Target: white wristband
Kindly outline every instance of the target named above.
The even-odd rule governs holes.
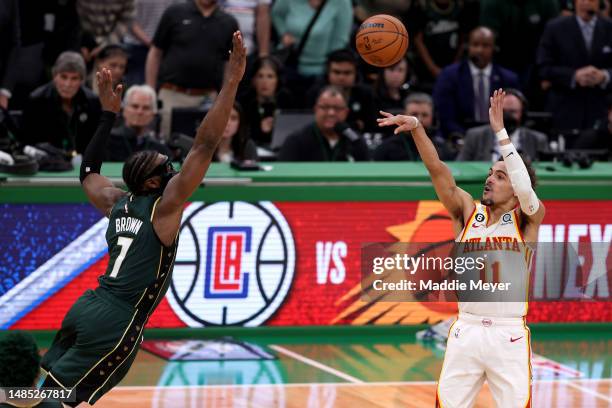
[[[509,137],[507,132],[505,128],[501,128],[503,129],[496,133],[497,138],[499,142],[509,139]]]

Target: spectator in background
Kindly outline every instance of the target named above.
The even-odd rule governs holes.
[[[561,15],[568,16],[574,14],[574,0],[557,0],[561,11]],[[599,0],[600,16],[610,17],[611,1],[609,0]]]
[[[93,61],[104,46],[111,44],[120,43],[124,36],[128,31],[134,16],[134,0],[76,0],[76,7],[84,37],[82,42],[81,51],[86,62]]]
[[[36,88],[43,84],[47,81],[43,56],[43,52],[46,33],[45,32],[45,21],[44,16],[50,11],[48,3],[37,0],[19,0],[19,7],[20,44],[14,64],[19,69],[13,69],[11,106],[11,110],[18,110],[22,109],[30,93]],[[27,66],[27,70],[22,68]]]
[[[327,56],[326,71],[326,76],[315,84],[308,93],[306,98],[309,106],[314,105],[321,89],[329,85],[337,87],[343,91],[345,98],[348,102],[349,112],[348,117],[346,120],[352,128],[361,131],[378,131],[376,120],[377,107],[375,101],[374,93],[370,86],[358,83],[358,76],[357,69],[358,59],[354,52],[348,49],[340,49],[332,52]]]
[[[373,155],[374,161],[414,161],[419,159],[416,146],[410,133],[401,133],[397,135],[391,135],[386,138],[381,145],[376,148]],[[425,129],[427,134],[433,139],[435,132],[433,129],[433,101],[430,95],[423,93],[412,93],[405,101],[405,106],[403,114],[416,117]]]
[[[271,24],[270,5],[273,0],[223,0],[222,5],[225,11],[233,16],[237,21],[244,40],[248,55],[261,57],[269,55],[270,51],[271,31]]]
[[[496,64],[492,60],[495,43],[493,31],[485,27],[476,27],[469,35],[467,59],[444,68],[438,77],[434,89],[433,96],[443,137],[447,139],[461,139],[468,127],[483,123],[488,123],[489,98],[495,89],[502,88],[518,88],[518,78],[516,74]]]
[[[58,148],[71,152],[82,153],[86,147],[94,133],[101,113],[101,109],[98,99],[94,93],[83,85],[86,74],[85,62],[80,54],[68,50],[59,56],[52,70],[53,80],[32,92],[23,112],[23,128],[26,144],[32,145],[43,142],[47,142]]]
[[[597,14],[599,4],[598,0],[575,0],[575,16],[563,16],[549,22],[543,34],[538,51],[537,62],[545,86],[550,87],[546,109],[553,113],[553,124],[556,130],[564,132],[573,129],[591,129],[598,119],[606,115],[606,94],[612,90],[612,22],[607,18],[599,18]],[[572,142],[570,139],[567,146],[571,147]]]
[[[443,68],[458,61],[463,52],[464,34],[464,13],[463,0],[416,0],[413,4],[407,19],[408,26],[414,35],[414,48],[419,58],[417,65],[416,63],[417,73],[422,85],[430,93],[436,79]]]
[[[512,143],[521,154],[533,161],[538,159],[539,152],[548,150],[548,141],[546,135],[523,126],[528,105],[527,100],[521,92],[515,89],[508,88],[503,102],[504,124]],[[457,158],[458,161],[490,161],[494,162],[500,159],[499,143],[489,124],[468,130],[464,140],[464,145]]]
[[[318,17],[310,33],[298,60],[297,67],[289,66],[284,66],[288,84],[292,83],[292,90],[297,98],[303,97],[316,78],[324,73],[326,57],[331,51],[346,47],[348,45],[353,15],[351,1],[347,0],[276,0],[272,8],[272,20],[280,41],[281,48],[297,48],[306,29],[313,18],[318,8],[324,7]]]
[[[536,55],[538,44],[546,24],[549,20],[557,17],[560,11],[557,0],[524,0],[520,1],[496,0],[482,0],[481,5],[481,14],[480,21],[481,25],[491,28],[495,32],[498,51],[496,55],[496,62],[516,73],[519,77],[520,87],[531,97],[532,101],[539,92],[539,85],[534,71]]]
[[[353,2],[355,6],[354,9],[356,19],[360,24],[368,18],[374,15],[381,14],[389,14],[398,17],[408,13],[411,3],[410,1],[402,0],[354,0]]]
[[[125,79],[127,85],[141,84],[145,82],[145,64],[149,48],[152,44],[152,39],[164,12],[170,6],[186,0],[135,0],[135,15],[129,30],[124,37],[123,41],[127,48],[129,56],[127,72]]]
[[[100,71],[101,73],[102,68],[106,68],[110,70],[113,78],[113,89],[120,83],[124,82],[124,78],[128,61],[128,55],[123,46],[116,44],[111,44],[102,48],[96,58],[94,65],[93,73]],[[97,95],[98,91],[97,86],[97,81],[93,80],[91,88]]]
[[[238,24],[232,16],[222,11],[215,0],[187,0],[187,2],[173,5],[166,10],[162,17],[148,54],[146,65],[146,83],[155,89],[159,87],[159,98],[162,102],[162,134],[167,135],[171,134],[171,110],[176,107],[197,107],[207,100],[215,98],[222,83],[225,63],[228,59],[233,33],[238,30]]]
[[[0,108],[6,109],[12,95],[14,75],[18,67],[15,63],[17,58],[20,45],[20,35],[18,0],[0,0]]]
[[[17,387],[22,388],[31,387],[35,387],[41,372],[40,365],[41,359],[37,345],[33,337],[28,333],[17,331],[11,331],[3,336],[0,340],[0,387]],[[38,408],[61,408],[62,404],[58,401],[51,401],[47,400],[36,403],[32,401],[27,405],[16,405],[18,406],[26,406]],[[14,407],[15,405],[7,403],[0,403],[0,407]]]
[[[314,107],[315,122],[288,136],[278,155],[278,161],[364,161],[369,159],[368,147],[362,136],[354,131],[345,128],[342,123],[346,121],[349,111],[347,100],[343,91],[335,86],[327,86],[321,90]]]
[[[588,129],[582,132],[573,147],[576,149],[608,149],[608,160],[612,160],[612,94],[609,94],[607,100],[607,116],[599,125],[596,129]]]
[[[270,143],[274,126],[275,114],[280,109],[287,109],[294,106],[291,93],[281,85],[281,69],[279,61],[276,58],[268,56],[257,59],[254,64],[250,89],[242,100],[245,109],[244,122],[250,129],[252,140],[256,143],[264,146]]]
[[[407,59],[404,58],[394,65],[381,69],[381,73],[378,77],[375,90],[379,109],[386,111],[397,111],[403,109],[403,103],[408,94],[411,90],[410,75],[410,68]]]
[[[76,0],[45,0],[44,2],[49,8],[49,16],[45,18],[45,45],[43,54],[46,71],[49,71],[60,54],[65,51],[80,51],[81,39],[81,29],[78,14],[76,8]]]
[[[146,85],[136,85],[129,88],[126,92],[122,112],[123,123],[119,126],[112,129],[111,134],[106,149],[106,160],[116,162],[123,162],[133,153],[144,150],[154,150],[171,158],[175,155],[171,151],[166,145],[158,142],[155,136],[155,131],[153,127],[155,116],[157,112],[157,100],[155,92],[152,88]]]
[[[228,122],[225,128],[220,142],[213,158],[215,162],[229,163],[234,160],[239,161],[249,160],[254,161],[258,161],[257,148],[255,144],[248,134],[248,129],[244,119],[243,111],[240,105],[236,102],[233,107],[229,117]]]

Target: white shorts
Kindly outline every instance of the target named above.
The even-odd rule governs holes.
[[[522,318],[504,318],[479,316],[466,313],[461,313],[450,329],[446,351],[438,385],[436,400],[436,407],[447,408],[457,408],[472,407],[485,380],[487,381],[497,408],[518,408],[531,407],[531,357],[530,332]]]

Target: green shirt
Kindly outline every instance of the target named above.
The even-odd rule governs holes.
[[[323,74],[325,69],[326,56],[332,51],[346,47],[348,44],[353,15],[351,0],[327,0],[325,5],[310,33],[299,60],[298,70],[300,74],[310,76]],[[316,11],[307,0],[276,0],[272,8],[272,19],[274,26],[281,37],[286,33],[291,34],[295,39],[297,47],[303,34]]]

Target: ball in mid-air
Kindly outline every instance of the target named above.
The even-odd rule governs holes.
[[[402,22],[393,16],[381,14],[373,16],[364,21],[357,32],[356,39],[356,47],[359,53],[364,60],[371,65],[379,67],[386,67],[394,65],[404,57],[408,48],[409,42],[409,37],[406,29]]]

